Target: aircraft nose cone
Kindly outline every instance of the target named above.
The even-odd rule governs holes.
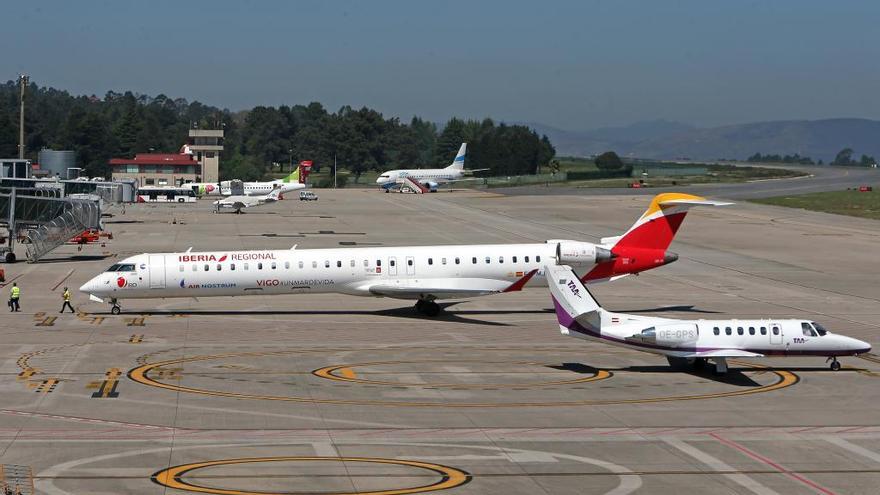
[[[86,293],[91,292],[91,289],[94,285],[93,281],[91,280],[82,285],[79,289],[80,292]]]
[[[866,342],[856,339],[850,338],[849,346],[851,351],[855,354],[864,354],[870,352],[872,348],[870,344]]]

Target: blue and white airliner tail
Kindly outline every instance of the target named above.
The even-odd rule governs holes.
[[[665,355],[672,366],[681,367],[687,365],[702,366],[711,359],[719,373],[727,372],[727,358],[756,358],[770,355],[789,356],[827,356],[833,370],[840,370],[839,356],[851,356],[869,352],[871,347],[868,343],[849,337],[829,332],[818,322],[807,320],[681,320],[610,312],[603,309],[569,266],[556,264],[544,266],[561,334],[657,354]]]
[[[452,163],[452,164],[446,167],[446,170],[463,170],[464,167],[467,143],[462,143],[459,150]]]

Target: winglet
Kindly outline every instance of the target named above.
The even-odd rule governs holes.
[[[524,274],[525,275],[513,283],[508,287],[501,292],[508,292],[521,291],[526,284],[538,271],[538,269],[534,269]]]

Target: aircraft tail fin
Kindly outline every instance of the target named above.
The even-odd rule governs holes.
[[[599,242],[610,250],[614,256],[612,260],[599,264],[582,277],[582,281],[606,280],[624,273],[634,273],[673,262],[678,259],[677,255],[667,251],[689,209],[696,206],[723,206],[731,203],[708,200],[702,197],[683,193],[661,193],[654,197],[648,208],[634,224],[623,235],[603,238]]]
[[[665,250],[671,243],[689,209],[695,206],[721,206],[733,204],[724,202],[712,201],[702,197],[683,193],[663,193],[655,196],[647,209],[626,233],[614,239],[614,247],[633,247],[643,249]]]
[[[572,332],[582,334],[598,336],[601,331],[602,322],[604,311],[589,291],[570,267],[563,265],[548,265],[543,268],[551,294],[561,333],[568,335]]]
[[[296,183],[300,182],[301,166],[298,166],[293,172],[286,177],[282,179],[282,183]]]
[[[451,170],[463,170],[464,167],[467,143],[462,143],[456,156],[453,161],[451,165],[447,166],[446,169]]]

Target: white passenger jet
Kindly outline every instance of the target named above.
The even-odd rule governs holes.
[[[242,182],[244,196],[256,196],[265,195],[280,187],[282,194],[296,190],[305,188],[305,184],[300,182],[301,171],[301,167],[297,167],[294,171],[285,178],[262,182]],[[232,195],[232,181],[227,180],[216,183],[189,183],[184,185],[184,187],[192,187],[197,195],[217,196],[221,195],[228,196]]]
[[[427,192],[436,192],[439,186],[446,183],[463,180],[466,174],[488,169],[464,170],[464,165],[467,143],[462,143],[458,152],[451,165],[441,169],[404,169],[392,170],[382,173],[375,182],[387,193],[394,188],[407,188],[416,193]]]
[[[312,249],[270,250],[164,253],[147,253],[126,258],[82,285],[79,289],[96,301],[110,300],[113,314],[121,312],[117,300],[129,298],[201,297],[309,293],[340,293],[362,296],[376,296],[415,300],[417,311],[429,316],[437,315],[440,310],[436,300],[465,298],[521,290],[546,263],[563,263],[584,268],[584,281],[609,280],[661,266],[676,260],[679,256],[666,250],[690,207],[722,204],[689,194],[665,193],[655,197],[647,210],[624,235],[602,240],[600,244],[574,240],[549,240],[544,243]],[[544,285],[544,279],[538,276],[537,285]]]
[[[260,196],[247,196],[245,195],[229,196],[214,202],[215,208],[215,212],[219,213],[221,209],[233,209],[235,214],[240,214],[242,209],[268,204],[276,201],[282,199],[282,188],[279,186],[268,194]]]
[[[791,356],[827,356],[832,371],[840,370],[839,356],[851,356],[869,352],[871,347],[868,343],[849,337],[828,332],[821,324],[807,320],[683,320],[615,313],[602,309],[571,268],[563,265],[547,265],[544,271],[551,292],[561,334],[647,352],[665,355],[671,366],[679,369],[691,364],[697,368],[705,366],[709,359],[713,360],[718,374],[727,372],[727,358],[752,358],[770,355]]]

